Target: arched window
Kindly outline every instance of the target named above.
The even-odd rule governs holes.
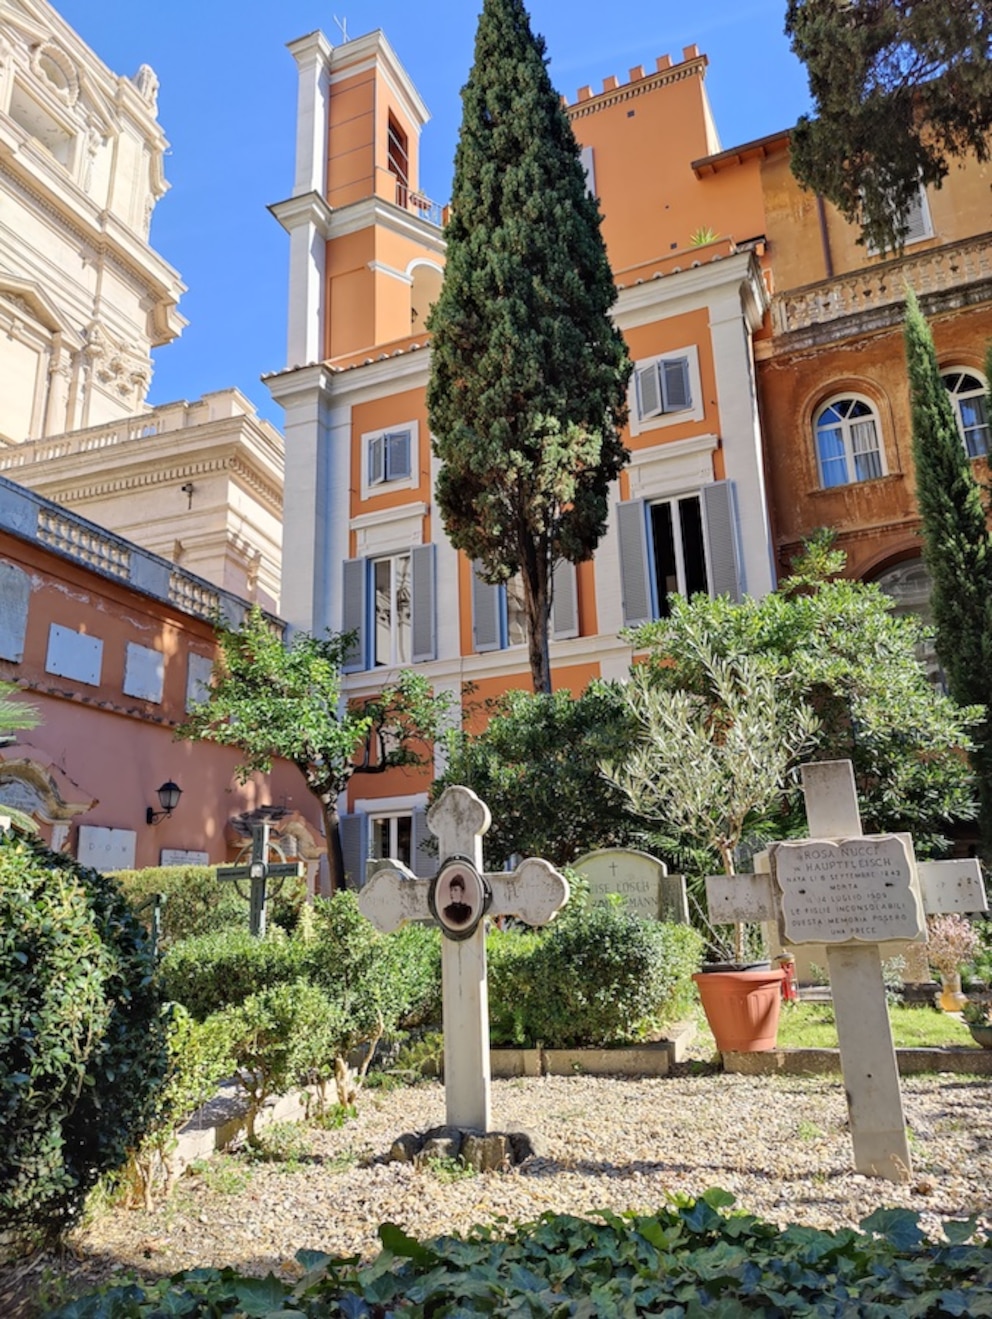
[[[815,417],[814,428],[821,483],[826,488],[879,478],[884,475],[878,419],[871,405],[862,398],[844,397],[831,400],[820,408]]]
[[[987,398],[987,387],[984,381],[973,372],[959,368],[942,371],[942,379],[949,393],[967,453],[972,458],[988,454],[990,433]]]

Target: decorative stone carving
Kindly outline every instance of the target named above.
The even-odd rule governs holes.
[[[159,79],[149,64],[142,64],[132,80],[140,96],[152,110],[157,110],[157,94],[159,86]]]
[[[75,106],[79,96],[79,78],[74,62],[64,50],[52,41],[45,41],[32,49],[30,60],[32,71],[62,103],[69,107]]]
[[[151,363],[147,355],[134,343],[127,343],[110,334],[100,322],[95,321],[87,328],[85,352],[97,380],[124,399],[131,397],[136,405],[143,403],[151,381]]]

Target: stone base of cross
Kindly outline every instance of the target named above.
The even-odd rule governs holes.
[[[801,771],[810,839],[777,844],[755,861],[757,874],[707,878],[709,918],[718,924],[776,921],[783,948],[810,943],[826,945],[841,1064],[848,1104],[856,1171],[901,1182],[911,1177],[912,1168],[882,971],[882,949],[887,942],[926,940],[925,914],[946,911],[983,911],[988,909],[978,861],[917,863],[909,834],[861,836],[861,819],[850,761],[805,764]]]
[[[448,1126],[485,1132],[491,1130],[489,1024],[484,917],[515,916],[531,926],[547,924],[568,901],[569,889],[566,879],[545,860],[528,858],[512,872],[482,873],[482,838],[492,822],[489,809],[470,789],[450,786],[428,813],[428,826],[439,842],[440,865],[433,879],[418,878],[398,861],[381,860],[358,896],[359,909],[379,930],[389,933],[408,921],[433,921],[442,930],[442,976],[446,1118]]]

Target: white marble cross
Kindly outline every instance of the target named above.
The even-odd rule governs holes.
[[[381,861],[359,894],[359,909],[380,931],[391,932],[407,921],[434,920],[442,929],[442,977],[446,1116],[448,1125],[489,1132],[491,1123],[488,996],[486,970],[485,917],[516,916],[530,926],[547,924],[568,901],[569,887],[565,878],[544,859],[525,859],[513,872],[482,873],[482,838],[492,822],[489,809],[469,788],[449,787],[428,813],[427,824],[439,841],[439,872],[431,879],[418,878],[398,861]]]
[[[803,790],[811,839],[775,844],[767,852],[765,873],[707,878],[709,918],[716,923],[777,921],[783,946],[807,943],[826,944],[843,1079],[847,1095],[856,1171],[902,1182],[912,1174],[896,1057],[883,985],[881,944],[896,940],[924,940],[926,911],[985,911],[986,900],[978,861],[916,863],[911,838],[905,834],[863,836],[852,767],[849,760],[802,765]]]

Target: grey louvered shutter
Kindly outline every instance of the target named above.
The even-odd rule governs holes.
[[[660,365],[661,367],[664,398],[664,412],[673,412],[691,408],[691,395],[688,357],[665,359]]]
[[[554,569],[553,582],[553,594],[551,614],[551,634],[553,639],[560,640],[572,638],[579,635],[579,627],[576,566],[566,560],[560,560]]]
[[[381,483],[385,480],[385,436],[379,435],[371,438],[368,442],[368,485],[373,485]]]
[[[356,637],[346,654],[342,666],[342,672],[362,671],[365,667],[367,620],[367,561],[363,559],[346,560],[343,565],[342,632],[355,632]]]
[[[909,205],[901,217],[903,226],[907,229],[903,242],[907,244],[922,240],[930,235],[930,226],[928,221],[927,206],[924,190],[921,185],[915,198]]]
[[[411,548],[411,567],[412,663],[424,662],[436,659],[436,603],[435,580],[435,545],[429,544]]]
[[[657,362],[652,362],[646,366],[637,369],[635,373],[638,413],[639,418],[643,420],[658,415],[663,408],[660,379]]]
[[[649,621],[653,618],[651,581],[647,537],[646,508],[643,500],[625,502],[617,505],[617,524],[620,546],[620,562],[623,616],[625,626],[635,626]]]
[[[739,550],[739,542],[734,485],[732,481],[726,480],[704,486],[701,491],[703,506],[708,574],[711,596],[727,595],[735,602],[740,602],[743,586]]]
[[[411,868],[418,877],[425,878],[433,877],[437,872],[439,863],[434,836],[430,831],[427,822],[427,808],[417,807],[412,810]]]
[[[362,813],[340,815],[339,826],[347,887],[355,889],[361,888],[365,881],[365,867],[367,851],[367,816]]]
[[[476,653],[501,649],[501,592],[499,587],[484,582],[478,574],[477,565],[473,565],[472,594],[473,628],[473,643]]]
[[[385,435],[386,454],[385,469],[386,479],[390,481],[409,477],[411,473],[411,434],[409,430],[389,433]]]

